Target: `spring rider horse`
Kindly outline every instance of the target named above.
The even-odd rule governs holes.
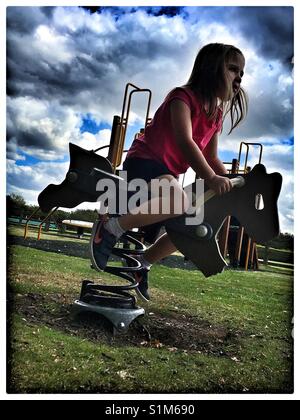
[[[170,219],[165,222],[166,230],[175,246],[207,277],[221,272],[227,264],[220,253],[217,239],[217,235],[225,219],[229,215],[235,216],[248,233],[256,242],[261,243],[268,241],[279,234],[279,226],[277,204],[282,182],[282,176],[278,173],[267,174],[266,169],[262,164],[258,164],[249,173],[241,175],[228,175],[234,187],[231,191],[223,196],[215,196],[212,190],[206,189],[204,196],[204,219],[202,223],[197,225],[185,225],[185,215]],[[112,254],[122,258],[127,262],[127,266],[107,266],[105,271],[125,279],[129,284],[116,286],[96,284],[89,280],[83,280],[80,298],[74,302],[74,311],[78,313],[85,311],[96,312],[106,317],[113,324],[114,332],[123,332],[127,330],[131,322],[136,318],[145,313],[144,309],[137,306],[135,297],[130,292],[138,286],[131,274],[141,269],[141,264],[133,257],[146,251],[146,247],[129,233],[125,232],[124,239],[135,245],[135,249],[121,248],[115,247]],[[64,181],[58,185],[50,184],[39,195],[38,202],[42,211],[47,212],[56,207],[63,207],[72,208],[86,201],[95,203],[101,193],[95,189],[99,180],[106,179],[112,180],[115,184],[117,189],[126,188],[126,182],[120,177],[115,175],[109,161],[103,157],[70,143],[69,147],[70,155],[70,165]]]

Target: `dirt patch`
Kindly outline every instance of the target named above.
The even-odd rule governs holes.
[[[66,294],[46,294],[28,293],[11,297],[10,313],[18,313],[28,324],[37,325],[45,325],[71,335],[85,338],[93,342],[102,343],[118,346],[125,346],[130,345],[142,347],[166,348],[170,351],[180,351],[197,352],[205,354],[211,354],[219,356],[230,357],[237,352],[239,339],[241,335],[241,331],[234,331],[228,327],[221,325],[213,325],[205,320],[176,311],[162,314],[157,312],[149,312],[132,323],[126,333],[114,335],[111,323],[99,315],[93,313],[76,316],[72,313],[72,306],[75,299]]]

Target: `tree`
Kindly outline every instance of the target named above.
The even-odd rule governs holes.
[[[69,218],[75,220],[80,220],[90,222],[94,222],[97,217],[97,213],[95,210],[85,209],[77,209],[71,213]]]
[[[7,209],[8,215],[13,215],[22,216],[27,209],[27,205],[26,202],[22,196],[22,195],[12,193],[11,195],[7,195]]]

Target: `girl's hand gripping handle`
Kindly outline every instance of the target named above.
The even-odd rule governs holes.
[[[238,176],[235,178],[230,179],[230,181],[232,185],[232,187],[237,187],[239,188],[245,185],[245,180],[242,176]],[[214,190],[208,189],[204,194],[204,203],[206,202],[214,196],[216,195],[216,192]]]

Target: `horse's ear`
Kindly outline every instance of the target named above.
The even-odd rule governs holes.
[[[251,172],[255,174],[259,174],[263,175],[266,174],[266,169],[264,165],[262,164],[258,164],[256,165],[255,165],[251,171]]]
[[[268,176],[272,177],[272,179],[275,185],[276,183],[280,188],[282,184],[282,175],[280,173],[276,172],[272,173]]]
[[[268,175],[272,180],[274,195],[276,198],[277,200],[278,198],[281,190],[282,184],[282,176],[280,173],[276,172],[275,172]]]
[[[261,187],[263,185],[261,183],[263,179],[268,180],[268,183],[270,183],[270,187],[267,189],[272,188],[274,195],[274,197],[278,198],[281,189],[282,183],[282,177],[280,173],[276,172],[269,174],[267,173],[266,168],[263,164],[258,164],[253,167],[253,168],[249,173],[250,176],[258,182],[258,183],[257,187]]]

